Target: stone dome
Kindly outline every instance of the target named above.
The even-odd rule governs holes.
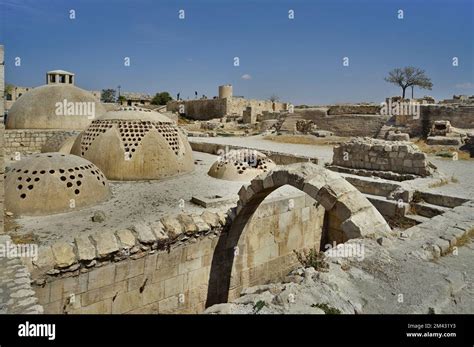
[[[263,153],[254,150],[246,149],[242,149],[240,150],[232,150],[218,159],[211,167],[208,173],[211,176],[220,179],[232,181],[249,181],[251,180],[260,174],[269,171],[277,165]]]
[[[47,84],[33,89],[22,95],[12,106],[8,113],[6,125],[7,129],[56,129],[83,130],[90,124],[93,119],[103,115],[106,111],[100,102],[89,92],[70,84]]]
[[[115,111],[109,111],[103,116],[93,121],[87,129],[79,135],[74,144],[71,153],[84,157],[97,165],[104,173],[109,180],[137,180],[160,179],[192,171],[194,167],[194,162],[190,145],[186,137],[175,123],[164,115],[153,111],[135,107],[125,107]]]
[[[41,150],[42,153],[58,152],[62,153],[69,154],[74,143],[76,139],[80,132],[72,131],[64,131],[57,134],[48,139],[42,147]]]
[[[13,163],[7,170],[5,177],[5,206],[7,210],[19,215],[45,215],[66,212],[76,209],[91,206],[104,201],[110,196],[109,186],[107,180],[103,174],[94,164],[78,156],[56,153],[45,153],[32,156]]]

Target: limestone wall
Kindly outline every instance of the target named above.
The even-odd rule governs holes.
[[[359,114],[366,114],[364,115],[370,114],[374,115],[376,114],[380,114],[381,106],[379,105],[334,105],[329,107],[328,111],[328,115],[336,115]]]
[[[218,242],[226,244],[226,235],[222,226],[230,221],[228,216],[207,211],[200,215],[184,215],[162,218],[161,223],[150,226],[137,225],[130,229],[77,237],[73,245],[60,243],[40,248],[39,261],[29,264],[33,277],[36,294],[46,313],[196,313],[204,310],[208,294],[208,286],[215,248]],[[319,248],[322,230],[324,210],[321,206],[315,208],[313,199],[303,193],[297,193],[289,198],[266,199],[248,222],[236,249],[227,249],[223,252],[233,252],[234,260],[229,295],[231,299],[238,296],[242,288],[272,280],[279,280],[298,263],[292,250],[313,247]]]
[[[39,152],[48,139],[55,135],[59,133],[70,132],[66,130],[43,130],[29,129],[13,130],[7,129],[9,130],[5,130],[4,137],[4,141],[5,155],[10,155],[16,152],[19,152],[23,154],[27,152]]]
[[[468,129],[474,129],[474,106],[462,105],[451,106],[439,105],[420,105],[420,117],[415,118],[412,116],[399,115],[395,116],[396,125],[406,126],[411,136],[427,136],[434,122],[438,120],[446,120],[450,122],[453,127]]]
[[[333,158],[333,165],[357,169],[375,170],[389,171],[402,174],[413,174],[423,176],[427,176],[431,174],[432,170],[427,159],[426,154],[420,151],[417,146],[409,142],[395,141],[388,141],[365,138],[366,139],[357,138],[334,147]]]
[[[235,113],[241,115],[247,106],[252,108],[252,113],[257,115],[258,114],[262,114],[264,111],[271,112],[273,111],[278,112],[286,110],[286,104],[279,102],[273,102],[269,100],[259,100],[240,98],[231,98],[229,101],[227,112],[229,114]]]
[[[278,112],[286,109],[286,104],[278,102],[273,103],[268,100],[256,100],[232,97],[234,98],[216,99],[203,99],[193,100],[171,101],[167,103],[167,111],[178,112],[180,105],[184,105],[184,112],[187,117],[197,120],[207,120],[215,118],[221,118],[226,115],[231,114],[243,115],[243,111],[248,107],[252,107],[252,114],[259,114],[265,111],[271,112],[273,111]]]
[[[377,135],[382,127],[389,118],[388,116],[367,114],[353,114],[327,115],[319,109],[297,109],[294,113],[289,115],[282,127],[283,129],[286,122],[291,121],[291,118],[309,120],[313,121],[317,128],[323,130],[331,131],[337,136],[364,136],[373,137]]]
[[[202,99],[197,100],[193,100],[171,101],[167,103],[167,111],[175,112],[179,112],[180,108],[180,105],[184,105],[184,112],[187,117],[197,120],[207,120],[215,118],[220,118],[224,116],[227,112],[228,106],[228,99]]]
[[[278,165],[287,165],[295,163],[304,162],[311,162],[317,164],[319,160],[315,157],[312,157],[300,155],[294,155],[290,154],[258,149],[248,148],[250,150],[255,150],[260,152],[264,154],[268,157]],[[195,151],[213,154],[218,155],[220,151],[226,151],[236,149],[240,149],[244,148],[241,146],[225,145],[214,143],[196,142],[190,141],[191,148]]]

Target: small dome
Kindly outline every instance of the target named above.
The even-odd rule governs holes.
[[[93,121],[91,125],[78,137],[70,153],[82,156],[94,163],[104,172],[108,179],[115,180],[137,180],[160,179],[192,171],[194,167],[194,161],[192,155],[192,150],[186,137],[174,122],[164,115],[150,110],[134,107],[125,107],[115,111],[109,111],[103,116]]]
[[[95,165],[84,159],[76,156],[57,153],[39,154],[14,162],[7,170],[5,177],[5,202],[7,210],[19,215],[45,215],[66,212],[75,209],[91,206],[104,201],[110,196],[109,185],[104,175]]]
[[[92,120],[102,115],[106,112],[104,108],[101,104],[92,94],[87,91],[70,84],[47,84],[33,89],[21,96],[12,106],[8,114],[6,125],[7,129],[56,129],[83,130],[90,124]]]
[[[249,181],[251,180],[260,174],[269,171],[277,165],[263,153],[254,150],[246,149],[242,149],[240,150],[232,150],[223,156],[220,157],[211,167],[208,173],[211,176],[220,179],[232,181]]]
[[[79,132],[70,131],[70,132],[66,131],[64,132],[60,132],[48,139],[42,147],[41,150],[42,153],[58,152],[60,153],[69,154],[74,143],[74,142],[79,134]]]

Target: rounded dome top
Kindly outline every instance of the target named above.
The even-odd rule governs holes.
[[[192,155],[192,150],[186,137],[180,130],[177,125],[166,116],[156,112],[134,107],[127,107],[114,111],[110,111],[98,119],[94,120],[91,124],[76,140],[70,153],[84,157],[97,165],[105,174],[108,179],[119,180],[137,180],[160,179],[191,171],[194,167],[194,161]]]
[[[249,181],[251,180],[260,174],[269,171],[277,165],[263,153],[249,149],[241,149],[239,150],[232,150],[218,159],[211,167],[208,173],[211,176],[220,179],[235,181]]]
[[[5,202],[7,210],[20,215],[44,215],[65,212],[78,208],[90,206],[106,200],[109,196],[110,192],[107,180],[101,171],[92,163],[77,156],[58,153],[45,153],[32,156],[13,163],[7,170],[5,177]]]
[[[143,108],[135,107],[122,107],[117,110],[109,111],[103,115],[97,118],[97,120],[128,120],[132,121],[135,120],[156,122],[173,123],[170,119],[161,113]]]
[[[57,129],[80,130],[85,129],[90,123],[94,119],[102,115],[106,112],[104,107],[101,104],[92,94],[87,91],[70,84],[50,84],[35,88],[22,95],[12,106],[8,114],[6,125],[7,129]]]

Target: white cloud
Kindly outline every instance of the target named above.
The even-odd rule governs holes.
[[[455,86],[456,88],[461,89],[474,89],[474,83],[468,82],[464,82],[466,83],[456,84]]]
[[[245,74],[241,76],[241,79],[245,80],[249,80],[252,79],[252,76],[248,74]]]

